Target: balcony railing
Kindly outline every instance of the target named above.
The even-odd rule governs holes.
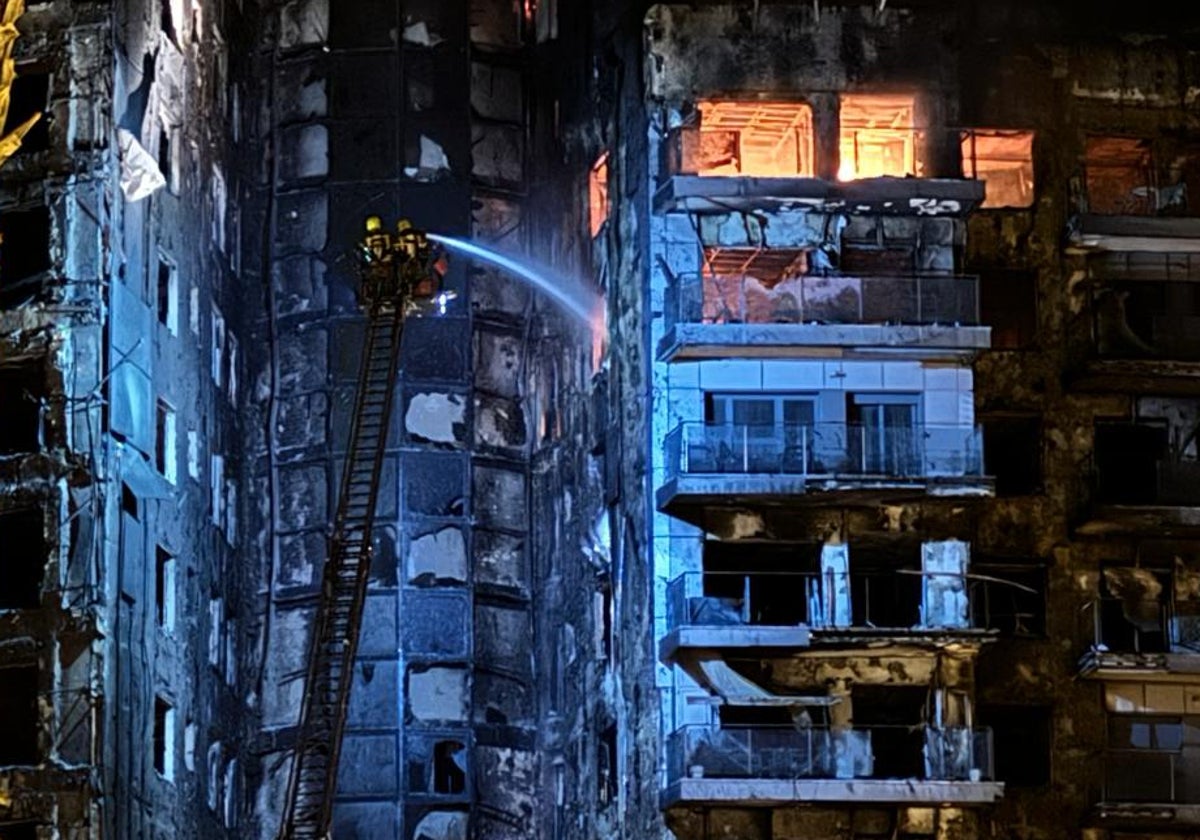
[[[1182,752],[1146,749],[1120,749],[1110,748],[1106,754],[1103,798],[1106,803],[1146,803],[1188,805],[1200,805],[1200,775],[1195,760]]]
[[[1091,653],[1140,654],[1179,653],[1200,654],[1200,601],[1190,601],[1104,597],[1088,603],[1081,612],[1085,638],[1091,638]]]
[[[684,778],[751,779],[841,779],[908,778],[943,781],[981,781],[993,779],[991,730],[962,727],[935,727],[918,725],[847,728],[815,727],[738,727],[684,726],[668,738],[668,776],[672,783]]]
[[[964,587],[960,600],[944,597],[934,599],[941,607],[923,603],[922,591],[926,583],[966,584],[961,575],[951,574],[940,575],[902,570],[876,573],[684,572],[668,584],[666,602],[668,627],[673,630],[683,626],[786,626],[805,625],[815,628],[902,629],[930,630],[976,628],[972,606]]]
[[[835,276],[799,275],[768,284],[750,275],[711,275],[691,273],[678,276],[668,287],[665,312],[667,329],[677,323],[702,324],[796,324],[979,325],[978,277],[966,276]]]
[[[684,475],[782,475],[832,479],[840,477],[908,479],[942,477],[983,477],[982,434],[979,427],[923,425],[890,428],[846,423],[820,423],[809,425],[712,425],[685,422],[665,438],[668,478]]]

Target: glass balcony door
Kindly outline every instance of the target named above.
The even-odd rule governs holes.
[[[850,450],[863,474],[878,474],[898,476],[919,474],[918,461],[916,455],[917,397],[906,395],[856,395],[849,410],[852,427]]]
[[[729,455],[741,459],[748,472],[807,472],[816,410],[816,397],[809,395],[718,395],[711,396],[709,425],[725,427],[729,438],[726,450]]]

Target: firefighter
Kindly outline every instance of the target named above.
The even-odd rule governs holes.
[[[358,247],[358,254],[362,276],[362,294],[367,301],[376,301],[385,295],[392,284],[394,249],[392,237],[384,231],[383,221],[378,215],[367,216],[364,225],[364,237]]]

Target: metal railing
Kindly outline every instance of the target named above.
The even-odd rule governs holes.
[[[1200,298],[1200,283],[1193,281],[1134,280],[1130,281],[1106,281],[1091,289],[1090,295],[1095,355],[1101,359],[1133,360],[1138,359],[1156,359],[1182,361],[1200,361],[1200,310],[1193,301]]]
[[[665,441],[668,477],[703,474],[786,475],[833,479],[839,477],[914,478],[983,476],[982,434],[979,426],[916,425],[909,427],[881,427],[844,423],[818,423],[810,425],[713,425],[685,422],[669,433]]]
[[[833,779],[912,778],[943,781],[980,781],[993,779],[991,730],[986,728],[914,726],[891,726],[845,727],[787,726],[721,727],[695,725],[682,727],[667,738],[668,781],[673,782],[686,778],[751,779]],[[911,775],[900,775],[895,771],[901,766]]]
[[[808,626],[819,628],[904,629],[928,630],[976,628],[974,608],[961,575],[922,573],[913,569],[875,573],[819,572],[685,572],[668,582],[666,604],[668,626],[673,629],[685,626]],[[954,578],[963,586],[961,612],[954,616],[922,611],[925,582]]]
[[[688,273],[676,276],[667,288],[665,316],[668,329],[676,323],[715,324],[806,324],[979,325],[979,279],[974,276],[919,275],[903,276],[852,276],[798,275],[767,284],[750,275],[714,275],[703,273]]]
[[[1182,753],[1164,750],[1123,748],[1109,748],[1106,754],[1103,793],[1103,801],[1110,803],[1129,802],[1171,804],[1200,804],[1200,781],[1197,777],[1196,762]]]
[[[1128,599],[1113,597],[1104,597],[1093,600],[1084,606],[1080,613],[1084,638],[1091,638],[1091,651],[1123,654],[1186,653],[1200,653],[1200,601],[1181,601],[1167,599]]]

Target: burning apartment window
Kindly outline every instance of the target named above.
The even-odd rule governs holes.
[[[984,181],[986,191],[982,208],[1023,208],[1032,205],[1034,198],[1034,177],[1032,155],[1033,131],[974,130],[964,133],[962,141],[963,176]]]
[[[1006,350],[1026,349],[1034,345],[1037,323],[1035,275],[1031,272],[1003,270],[986,270],[980,274],[980,317],[983,324],[990,327],[992,331],[991,349]]]
[[[984,559],[972,563],[969,575],[970,599],[974,626],[984,629],[995,630],[1006,636],[1030,638],[1039,638],[1045,634],[1046,600],[1046,571],[1043,563],[1036,561]]]
[[[1051,777],[1051,709],[1046,706],[1020,705],[980,705],[978,713],[979,721],[984,726],[991,728],[993,734],[994,764],[994,777],[1012,787],[1030,788],[1043,787],[1049,784]]]
[[[34,765],[39,763],[38,734],[40,728],[38,710],[38,669],[34,666],[0,667],[0,684],[5,688],[0,693],[0,765]]]
[[[7,136],[37,113],[42,115],[30,128],[21,141],[19,152],[37,152],[49,148],[48,114],[50,75],[35,65],[18,66],[10,90],[10,100],[7,114],[0,136]]]
[[[698,129],[687,129],[678,134],[676,171],[705,176],[811,177],[814,173],[812,111],[808,104],[793,102],[703,101],[698,104],[700,124]]]
[[[915,99],[911,95],[845,94],[840,99],[840,155],[838,178],[842,181],[885,176],[922,176],[923,166],[917,149],[918,133],[915,127]]]
[[[169,633],[174,630],[176,618],[176,558],[162,546],[156,546],[155,604],[157,625],[165,632]]]
[[[25,360],[18,363],[0,366],[0,406],[4,407],[0,414],[0,456],[35,452],[41,447],[42,409],[46,396],[42,364],[37,360]]]
[[[1041,486],[1041,422],[1038,416],[999,416],[983,420],[984,434],[984,451],[985,473],[995,477],[997,495],[1002,496],[1026,495],[1038,492]]]
[[[1156,199],[1153,187],[1153,172],[1149,140],[1134,138],[1109,137],[1090,137],[1086,140],[1084,170],[1088,212],[1103,215],[1146,215],[1155,209]]]
[[[173,335],[178,334],[179,320],[179,297],[178,278],[175,265],[163,256],[159,255],[157,266],[157,308],[158,320]]]
[[[44,514],[41,508],[31,507],[0,513],[0,533],[3,537],[6,559],[0,566],[0,610],[11,609],[35,609],[40,605],[41,591],[46,562],[47,546],[44,531]]]
[[[608,181],[609,177],[608,166],[609,154],[605,151],[591,168],[589,175],[589,222],[590,234],[594,238],[599,234],[610,213],[608,190]]]
[[[170,781],[174,780],[175,748],[174,738],[175,720],[175,708],[164,698],[156,696],[154,706],[153,737],[153,758],[155,771],[166,780]]]
[[[162,400],[158,400],[156,407],[155,461],[158,472],[170,482],[175,483],[177,476],[177,413],[169,404]]]
[[[38,207],[33,209],[0,213],[0,308],[11,308],[29,302],[40,291],[42,275],[52,268],[50,253],[51,219],[49,207]]]

